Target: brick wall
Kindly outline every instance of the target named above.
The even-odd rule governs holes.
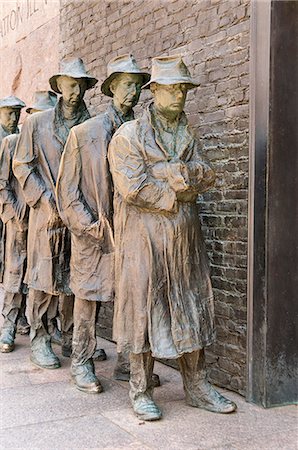
[[[248,166],[249,30],[249,0],[190,0],[80,1],[61,0],[60,37],[60,57],[74,55],[81,56],[92,74],[103,80],[106,74],[106,65],[109,59],[119,54],[132,52],[143,68],[150,67],[150,59],[154,56],[181,53],[192,74],[200,80],[201,86],[189,93],[186,109],[190,121],[202,142],[203,151],[214,167],[218,175],[216,187],[201,199],[201,216],[212,267],[212,277],[216,300],[215,304],[218,338],[207,354],[211,380],[217,384],[228,387],[241,393],[245,393],[246,351],[246,287],[247,265],[247,200]],[[93,115],[105,109],[107,99],[100,94],[100,84],[88,93],[87,100]],[[112,315],[111,308],[106,305],[101,310],[100,330],[109,337]],[[150,93],[142,93],[141,106],[149,100]]]

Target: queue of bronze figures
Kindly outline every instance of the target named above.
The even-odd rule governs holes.
[[[71,378],[81,392],[99,394],[103,389],[95,372],[94,359],[106,359],[105,350],[96,348],[96,323],[102,302],[114,301],[113,337],[117,344],[117,361],[113,377],[130,382],[130,398],[135,415],[144,420],[159,420],[163,414],[153,398],[153,388],[159,385],[159,376],[153,373],[154,358],[177,359],[180,368],[187,404],[218,413],[230,413],[236,410],[236,405],[216,391],[207,380],[204,351],[215,339],[213,296],[208,259],[201,230],[197,197],[214,186],[215,174],[202,156],[200,145],[188,123],[184,110],[188,91],[199,86],[180,56],[153,57],[151,75],[140,69],[133,55],[121,55],[111,60],[107,67],[107,76],[101,85],[102,93],[111,99],[105,111],[92,119],[83,99],[86,91],[93,88],[99,80],[87,73],[81,58],[69,58],[61,61],[59,71],[49,79],[51,91],[38,91],[19,134],[18,123],[24,102],[13,96],[0,99],[0,143],[1,278],[4,290],[3,323],[0,339],[0,352],[13,352],[16,332],[30,333],[31,362],[42,369],[58,369],[61,363],[52,348],[52,343],[61,344],[63,356],[71,357]],[[134,110],[143,89],[151,90],[152,101],[135,120]]]

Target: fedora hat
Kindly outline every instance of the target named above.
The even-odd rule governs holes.
[[[144,85],[150,78],[150,74],[141,70],[138,66],[134,57],[130,54],[126,54],[124,55],[118,56],[109,61],[107,68],[107,77],[101,85],[101,89],[102,93],[110,97],[113,97],[113,93],[110,90],[110,85],[114,78],[118,75],[122,73],[135,74],[142,76]]]
[[[97,79],[87,74],[84,64],[81,58],[66,58],[60,61],[60,71],[49,79],[50,87],[51,85],[52,90],[58,93],[61,93],[57,85],[57,78],[60,76],[66,76],[71,77],[77,79],[85,79],[87,83],[87,89],[91,88],[97,83]]]
[[[14,96],[7,96],[7,97],[0,99],[0,108],[6,107],[17,108],[15,109],[20,109],[26,106],[24,102],[18,98]]]
[[[187,85],[188,89],[192,89],[197,87],[199,83],[191,77],[190,73],[187,67],[179,54],[174,56],[156,57],[152,59],[152,72],[150,80],[142,88],[149,88],[151,83],[156,83],[164,85],[169,85],[174,84],[183,83]]]
[[[55,106],[57,102],[57,94],[53,92],[49,91],[36,91],[34,95],[34,100],[33,105],[27,108],[26,111],[27,113],[31,114],[31,110],[35,110],[42,111],[55,107]]]

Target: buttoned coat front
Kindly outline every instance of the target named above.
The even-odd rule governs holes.
[[[114,184],[115,268],[115,293],[114,338],[117,342],[118,351],[127,351],[137,353],[152,351],[153,356],[164,358],[176,358],[187,352],[195,351],[212,343],[214,336],[214,317],[213,296],[210,278],[208,259],[201,230],[198,206],[196,202],[198,193],[202,193],[212,185],[214,180],[214,172],[202,160],[198,144],[187,124],[185,114],[181,117],[176,144],[177,153],[175,157],[171,157],[158,138],[157,130],[152,126],[151,109],[147,109],[140,119],[122,125],[113,137],[109,147],[109,161]],[[191,186],[186,193],[179,197],[177,192]],[[184,168],[185,173],[181,172],[180,167]]]
[[[13,174],[12,169],[12,160],[16,144],[18,139],[18,135],[12,134],[3,139],[0,149],[0,196],[1,218],[4,224],[3,237],[4,248],[3,269],[3,286],[6,291],[14,293],[22,292],[24,287],[23,283],[26,267],[27,245],[28,209],[20,186]]]
[[[43,112],[32,114],[24,123],[16,148],[13,163],[13,171],[22,188],[26,202],[30,206],[28,237],[28,250],[26,280],[28,287],[54,295],[61,293],[71,294],[69,286],[70,233],[61,221],[51,224],[52,212],[45,199],[47,195],[55,199],[55,189],[60,161],[69,130],[65,125],[61,109],[62,98],[54,108]],[[78,112],[77,123],[86,121],[90,116],[83,102],[81,108]]]
[[[72,251],[70,269],[70,286],[76,297],[92,301],[108,301],[113,299],[114,289],[114,253],[113,230],[113,190],[107,155],[108,146],[113,134],[122,122],[114,108],[111,104],[106,112],[75,127],[71,131],[62,156],[56,192],[59,212],[65,224],[71,231]]]

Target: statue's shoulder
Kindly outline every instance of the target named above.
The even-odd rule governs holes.
[[[129,121],[122,124],[117,131],[116,130],[115,136],[120,136],[127,137],[131,136],[135,134],[139,126],[139,119],[136,119]]]
[[[37,112],[27,117],[24,123],[25,126],[27,124],[37,128],[40,124],[42,125],[50,123],[53,120],[54,116],[54,108],[52,108],[45,111]]]
[[[78,139],[84,139],[84,142],[88,137],[93,140],[100,136],[104,129],[105,121],[105,114],[103,113],[96,116],[86,120],[86,121],[76,126],[72,129]]]
[[[10,148],[14,147],[16,144],[19,137],[19,134],[12,134],[5,137],[2,142],[4,142],[5,141],[7,146]]]

